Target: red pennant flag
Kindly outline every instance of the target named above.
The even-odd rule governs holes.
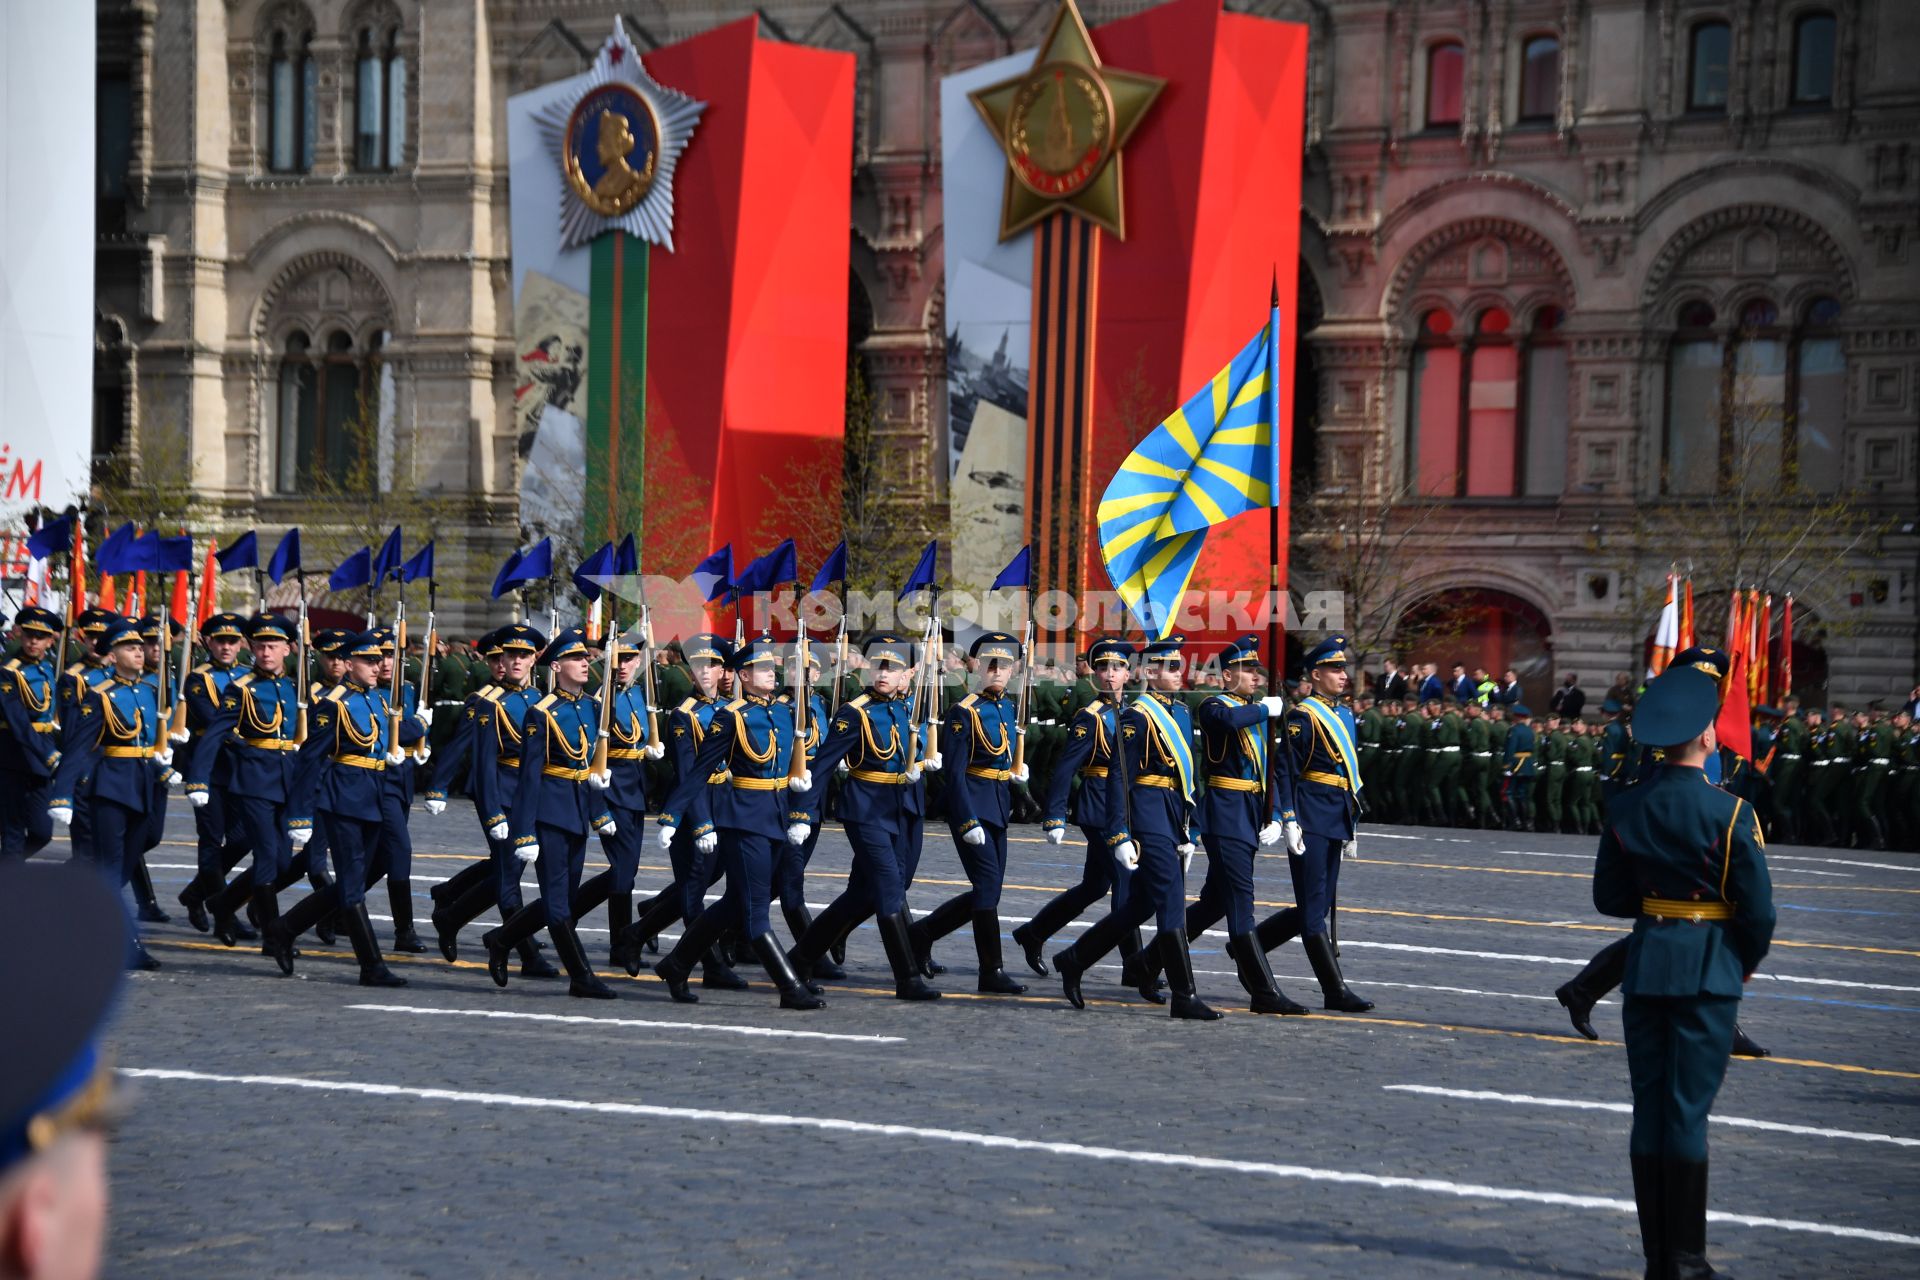
[[[1748,760],[1752,759],[1751,714],[1747,691],[1747,660],[1743,650],[1734,653],[1732,671],[1724,686],[1724,695],[1715,724],[1718,742]]]
[[[1784,599],[1781,635],[1779,645],[1779,659],[1776,665],[1777,675],[1777,689],[1774,705],[1783,707],[1786,700],[1792,696],[1792,656],[1793,598],[1790,592]]]
[[[74,526],[74,545],[69,561],[69,623],[77,618],[78,614],[87,608],[86,591],[86,551],[84,521],[76,519]]]
[[[118,612],[115,577],[109,575],[103,577],[98,597],[98,606],[104,610]]]
[[[210,537],[205,557],[200,587],[200,594],[194,622],[194,629],[196,633],[217,610],[218,580],[218,567],[216,555],[216,541]]]
[[[137,617],[143,616],[147,613],[146,594],[146,571],[137,569],[133,576],[133,584],[131,590],[130,601],[133,607],[130,616]]]

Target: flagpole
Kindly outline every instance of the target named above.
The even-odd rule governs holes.
[[[1276,420],[1270,428],[1273,433],[1269,499],[1269,543],[1270,573],[1268,645],[1269,653],[1268,696],[1280,696],[1283,688],[1284,662],[1284,602],[1281,592],[1281,542],[1278,465],[1280,424]],[[1270,304],[1274,333],[1270,336],[1276,353],[1278,343],[1277,318],[1279,301],[1276,266],[1271,287]],[[1278,772],[1267,763],[1266,788],[1273,799],[1276,808],[1283,808],[1278,793]],[[1267,756],[1269,761],[1277,738],[1270,721],[1265,728],[1269,746]]]

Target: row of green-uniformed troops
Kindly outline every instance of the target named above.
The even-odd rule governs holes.
[[[1850,713],[1842,706],[1802,713],[1791,703],[1784,713],[1761,707],[1755,715],[1754,760],[1762,769],[1766,784],[1760,807],[1776,840],[1841,847],[1920,849],[1920,727],[1907,707],[1888,716],[1877,709]]]

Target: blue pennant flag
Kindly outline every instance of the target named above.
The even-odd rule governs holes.
[[[96,552],[96,564],[99,572],[105,575],[120,575],[130,573],[141,567],[134,562],[135,557],[134,546],[138,539],[130,522],[113,530],[101,543]]]
[[[590,602],[597,600],[603,592],[605,579],[613,575],[616,556],[613,544],[609,541],[581,562],[572,573],[572,582],[584,599]]]
[[[1281,499],[1278,464],[1279,314],[1276,300],[1268,324],[1209,383],[1158,426],[1124,460],[1103,495],[1097,513],[1101,551],[1112,585],[1151,639],[1163,638],[1171,628],[1209,528],[1246,512],[1275,505]]]
[[[427,544],[395,571],[400,581],[404,584],[424,577],[431,582],[434,576],[434,554],[435,542],[430,540]]]
[[[329,576],[329,586],[332,591],[339,591],[368,586],[372,581],[372,553],[370,547],[362,547],[344,560]]]
[[[65,514],[43,525],[28,538],[27,543],[30,556],[37,559],[46,559],[60,551],[72,549],[75,514],[70,511]]]
[[[552,572],[552,554],[550,538],[545,538],[524,552],[516,550],[509,556],[496,577],[492,593],[493,598],[498,598],[506,592],[526,582],[550,577]]]
[[[216,560],[222,573],[245,569],[255,569],[259,568],[257,534],[253,531],[248,531],[237,538],[229,547],[216,551]]]
[[[618,576],[625,576],[637,573],[639,568],[639,558],[634,534],[627,533],[620,544],[616,554],[613,572]]]
[[[402,535],[401,527],[396,525],[373,558],[372,567],[373,580],[377,583],[383,583],[390,577],[397,573],[403,558]]]
[[[1001,572],[991,585],[990,589],[1032,590],[1031,555],[1031,544],[1023,547]]]
[[[923,551],[916,566],[899,593],[904,596],[933,586],[937,557],[938,539],[930,542]]]
[[[796,583],[798,579],[797,558],[793,539],[789,538],[782,541],[776,548],[753,561],[737,577],[734,584],[736,590],[741,596],[772,592],[789,583]]]
[[[153,531],[136,542],[133,549],[138,562],[135,567],[158,573],[192,572],[193,566],[193,539],[186,535],[167,537]]]
[[[691,576],[697,587],[702,591],[707,602],[711,603],[731,594],[734,589],[732,547],[728,544],[710,554],[695,566]]]
[[[267,572],[274,584],[279,585],[288,573],[302,569],[300,531],[297,526],[286,531],[270,559]]]
[[[834,582],[844,583],[847,575],[847,545],[844,538],[829,555],[815,576],[809,589],[810,593],[828,590]]]

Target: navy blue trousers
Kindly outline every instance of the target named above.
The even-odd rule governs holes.
[[[706,892],[718,879],[722,871],[722,854],[719,848],[703,855],[695,846],[695,838],[684,828],[680,828],[668,853],[675,880],[664,893],[678,895],[683,923],[690,924],[703,913]],[[723,833],[720,838],[722,845],[726,841]]]
[[[23,858],[31,856],[52,842],[53,826],[48,805],[51,780],[25,771],[0,771],[0,858]]]
[[[488,836],[489,855],[496,881],[497,905],[503,919],[524,905],[520,883],[522,864],[513,852],[511,839],[496,840]]]
[[[1308,832],[1304,834],[1305,851],[1301,854],[1289,854],[1289,866],[1299,918],[1300,934],[1310,936],[1328,933],[1327,916],[1331,904],[1336,901],[1342,839]]]
[[[814,824],[806,841],[799,847],[783,840],[775,850],[774,889],[784,909],[789,911],[805,908],[804,873],[812,858],[820,836],[820,827]]]
[[[784,843],[756,833],[724,828],[720,833],[719,850],[727,879],[726,901],[730,903],[748,938],[756,938],[771,932],[770,907],[776,843]]]
[[[1199,896],[1187,913],[1187,933],[1192,937],[1222,918],[1226,920],[1230,937],[1239,937],[1252,932],[1256,925],[1254,910],[1254,873],[1257,842],[1204,832],[1201,839],[1208,853],[1208,867]]]
[[[376,882],[386,869],[381,837],[382,824],[377,815],[365,816],[327,812],[324,816],[339,895],[339,906],[350,911],[364,904],[367,887]]]
[[[1007,861],[1007,828],[981,821],[978,828],[986,833],[986,842],[980,845],[969,844],[956,832],[954,837],[957,853],[971,885],[972,909],[978,911],[998,910]]]
[[[585,833],[568,831],[539,822],[535,829],[540,851],[535,867],[539,885],[547,923],[565,925],[574,921],[574,899],[581,883],[587,839]]]
[[[253,851],[251,882],[256,888],[275,888],[290,868],[294,855],[286,830],[284,805],[267,799],[243,796],[230,796],[225,807],[225,828],[239,833]],[[217,865],[221,848],[216,844],[214,877],[222,877],[224,873]],[[309,841],[308,850],[318,837],[319,824],[315,823],[315,837]]]
[[[843,824],[852,849],[852,863],[846,887],[841,896],[860,908],[862,914],[872,912],[883,916],[895,914],[904,908],[908,864],[917,861],[907,848],[910,832],[906,827],[847,822]]]

